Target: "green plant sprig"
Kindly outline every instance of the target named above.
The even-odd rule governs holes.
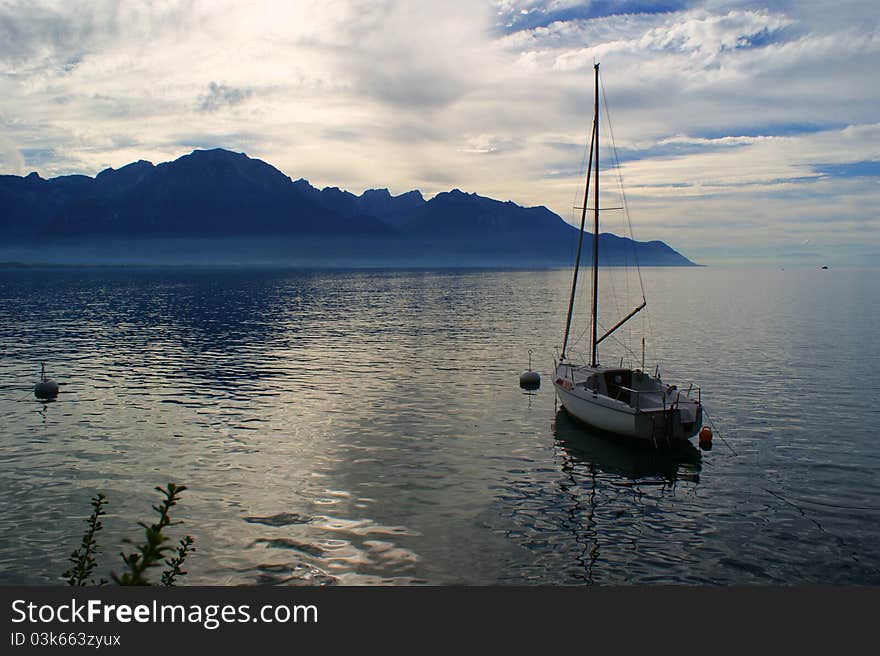
[[[162,532],[173,523],[169,512],[177,503],[186,486],[169,483],[166,488],[159,487],[153,488],[163,495],[162,502],[151,507],[158,515],[158,521],[149,525],[143,522],[137,522],[145,531],[145,539],[143,544],[135,546],[135,550],[130,554],[120,553],[127,570],[120,575],[111,572],[112,581],[120,585],[152,585],[147,578],[147,571],[163,562],[168,568],[161,574],[161,583],[166,586],[173,586],[178,578],[188,574],[183,568],[186,558],[194,550],[194,538],[188,535],[181,539],[176,548],[168,544],[170,538]],[[91,499],[92,512],[86,520],[87,528],[80,545],[69,557],[72,567],[62,574],[70,586],[103,585],[107,583],[104,578],[97,582],[91,576],[98,564],[95,557],[100,550],[96,535],[104,526],[100,519],[105,514],[106,496],[100,493]],[[134,544],[132,540],[126,539],[123,543]]]
[[[182,569],[184,563],[188,554],[196,549],[193,546],[194,540],[191,536],[187,535],[179,541],[176,551],[176,556],[165,561],[169,569],[162,573],[161,581],[164,586],[173,586],[177,577],[187,576],[187,572]]]
[[[139,522],[140,526],[144,528],[145,540],[143,544],[136,546],[135,551],[129,554],[121,553],[125,565],[128,570],[120,575],[112,572],[111,577],[117,584],[125,586],[134,586],[151,585],[146,577],[147,570],[161,563],[168,551],[172,550],[172,546],[165,544],[169,538],[163,534],[162,530],[171,525],[170,509],[178,503],[180,494],[187,489],[186,486],[178,486],[173,483],[169,483],[166,488],[159,487],[153,488],[164,496],[163,501],[152,509],[159,515],[159,520],[155,523],[148,525],[144,522]],[[125,540],[126,543],[135,544],[130,540]]]
[[[77,587],[84,586],[89,582],[93,585],[102,585],[107,582],[102,578],[97,584],[91,576],[97,565],[95,556],[100,550],[95,536],[103,527],[100,517],[107,514],[103,508],[106,503],[106,498],[104,494],[99,493],[91,499],[92,511],[90,515],[85,521],[87,525],[87,529],[78,548],[74,550],[68,560],[74,565],[61,576],[66,578],[68,585]]]

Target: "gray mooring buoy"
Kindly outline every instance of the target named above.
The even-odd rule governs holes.
[[[44,399],[52,399],[58,396],[59,390],[59,384],[53,380],[47,378],[45,372],[45,362],[41,362],[41,380],[35,384],[34,389],[35,398]]]
[[[531,370],[531,358],[532,350],[528,350],[529,356],[529,369],[521,374],[519,378],[519,384],[521,388],[532,390],[540,388],[540,375],[535,371]]]

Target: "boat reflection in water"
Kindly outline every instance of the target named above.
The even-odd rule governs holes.
[[[564,567],[567,579],[587,584],[623,584],[641,581],[643,565],[639,554],[650,553],[655,560],[675,559],[676,544],[682,537],[682,507],[698,482],[701,465],[701,452],[687,441],[671,449],[656,449],[636,440],[621,440],[585,426],[560,409],[555,415],[554,434],[563,476],[559,480],[559,512],[566,517],[561,523],[570,536],[568,555],[569,561]],[[679,483],[685,483],[685,489],[679,489]]]
[[[699,473],[701,469],[701,453],[691,442],[683,442],[672,448],[657,449],[651,445],[635,440],[622,440],[617,436],[611,436],[575,420],[563,409],[559,409],[555,415],[554,434],[557,444],[564,452],[564,468],[576,468],[582,472],[602,472],[623,477],[632,481],[639,481],[653,478],[655,483],[673,485],[678,479],[699,482]]]

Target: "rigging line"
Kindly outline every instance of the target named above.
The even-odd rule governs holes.
[[[635,242],[635,237],[631,222],[622,177],[622,173],[620,165],[618,153],[616,147],[616,141],[613,134],[613,127],[608,106],[606,92],[602,83],[602,94],[605,111],[608,124],[608,129],[611,141],[613,158],[618,178],[618,182],[623,202],[624,213],[626,217],[631,237]],[[633,254],[637,263],[637,257],[634,249]]]
[[[682,375],[682,373],[664,364],[661,368],[662,368],[664,375],[671,378],[682,382],[686,381],[691,382],[692,380],[690,375]]]
[[[722,441],[734,455],[734,456],[738,456],[738,454],[729,444],[723,437],[706,409],[705,405],[703,405],[703,413],[707,418],[718,436]]]
[[[858,556],[847,543],[844,539],[828,530],[823,527],[821,523],[814,518],[807,514],[804,508],[803,508],[784,496],[767,488],[763,488],[766,492],[796,509],[803,517],[811,522],[823,533],[834,539],[838,544],[838,546],[849,551],[849,558],[857,564],[862,564]],[[880,571],[876,567],[866,564],[864,565],[876,573]],[[807,504],[811,502],[804,500]]]
[[[587,159],[590,143],[586,142],[584,145],[582,155],[579,166],[577,178],[578,181],[582,180],[587,169],[588,160]],[[583,209],[577,207],[582,193],[579,187],[574,191],[571,203],[571,210],[569,210],[569,217],[574,221],[579,218],[575,213],[576,210]],[[576,245],[571,247],[571,258],[573,261],[575,254],[575,250],[577,247]],[[572,223],[573,227],[578,227]]]
[[[763,488],[765,491],[774,496],[793,505],[792,500],[802,503],[838,509],[876,511],[880,511],[880,506],[855,506],[838,504],[816,501],[804,498],[786,495],[768,488]]]
[[[572,276],[571,291],[568,306],[564,339],[560,358],[564,359],[566,354],[569,339],[578,279],[585,222],[587,214],[587,204],[590,187],[590,175],[594,152],[598,157],[598,135],[597,124],[598,116],[594,116],[592,137],[590,145],[590,160],[587,166],[587,173],[584,190],[584,199],[580,224],[578,230],[577,248],[574,270]],[[598,162],[596,169],[598,185]],[[595,259],[595,247],[594,249],[594,261]]]
[[[608,282],[605,284],[610,284],[611,290],[611,297],[614,301],[614,309],[616,316],[621,316],[620,301],[615,282],[616,274],[610,267],[606,267],[606,275],[603,276],[603,280]]]
[[[640,360],[640,355],[635,353],[630,347],[616,336],[613,334],[608,337],[627,353],[631,357],[637,362],[641,361]],[[606,329],[600,324],[600,329],[601,327],[604,333]]]
[[[615,334],[613,333],[606,338],[615,343],[619,348],[623,349],[626,353],[636,361],[640,361],[640,355],[635,352],[623,341]],[[586,326],[577,338],[571,341],[572,346],[577,345],[581,340],[585,338],[590,326]],[[603,333],[607,332],[607,330],[601,322],[596,323]]]
[[[626,220],[631,239],[630,247],[624,250],[624,284],[627,301],[630,296],[630,260],[630,250],[634,262],[643,302],[646,302],[646,291],[638,259],[636,244],[622,177],[622,172],[613,132],[613,127],[604,87],[603,84],[602,94],[608,126],[608,133],[610,137],[613,160],[617,173],[619,190]],[[626,329],[631,341],[633,333],[633,324],[627,324]],[[650,330],[650,317],[643,320],[648,322],[648,335],[653,343],[653,337]],[[641,335],[646,335],[644,328]],[[619,304],[617,310],[620,315]]]
[[[614,342],[620,347],[627,351],[632,355],[634,355],[630,348],[613,333],[606,338],[613,340],[612,341]],[[603,324],[599,321],[598,325],[601,330],[606,334],[607,330]]]
[[[630,266],[628,249],[623,250],[624,259],[623,266],[606,266],[606,274],[603,279],[610,282],[611,290],[611,297],[614,303],[614,308],[616,316],[622,316],[623,312],[621,308],[621,296],[618,292],[618,277],[623,277],[623,297],[628,305],[630,301],[629,286],[629,273]],[[613,147],[613,134],[610,129],[610,121],[605,132],[609,138]],[[609,115],[606,102],[606,117],[610,116]],[[625,233],[625,224],[621,226]],[[606,221],[606,231],[608,228],[608,221]],[[628,331],[632,326],[627,326]]]
[[[583,174],[586,170],[587,160],[587,154],[590,144],[585,142],[578,171],[577,180],[583,179]],[[573,193],[573,197],[570,206],[571,208],[567,214],[572,221],[576,220],[575,210],[578,210],[577,204],[581,192],[577,190]],[[570,260],[574,260],[577,255],[577,242],[569,246],[570,254]],[[573,227],[578,228],[570,221],[566,221]]]
[[[590,326],[586,325],[580,334],[576,339],[572,341],[572,347],[577,345],[587,336],[587,332],[590,330]]]
[[[617,291],[617,285],[615,281],[617,277],[616,269],[621,267],[615,267],[606,263],[603,279],[606,285],[610,285],[611,291],[610,295],[606,294],[603,298],[606,299],[610,298],[614,305],[614,311],[617,316],[622,315],[620,296]],[[613,134],[610,133],[609,128],[605,128],[603,121],[602,128],[605,132],[603,133],[610,137],[613,145]],[[604,303],[607,307],[609,302],[605,299]],[[606,230],[608,230],[608,223],[606,220]],[[624,282],[626,283],[626,275],[624,275]],[[629,300],[628,293],[625,299]],[[607,116],[607,103],[605,107]],[[607,254],[606,255],[606,261],[608,261]],[[626,209],[622,207],[619,209]]]
[[[631,219],[628,207],[628,203],[623,185],[622,173],[613,132],[612,124],[603,82],[600,80],[603,102],[605,109],[606,122],[608,123],[608,128],[611,139],[612,153],[617,171],[621,196],[623,201],[624,211],[633,243],[633,253],[643,298],[645,297],[645,290],[638,259],[637,250],[635,246],[635,236],[632,227]]]
[[[570,345],[572,350],[581,343],[584,338],[585,338],[590,327],[589,323],[582,328],[580,334],[577,334],[577,330],[580,326],[580,323],[578,321],[577,325],[573,326],[573,335],[570,339]],[[580,294],[581,298],[583,295],[583,291]]]

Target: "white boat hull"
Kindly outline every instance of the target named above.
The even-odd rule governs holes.
[[[575,418],[585,423],[605,431],[626,436],[637,437],[639,432],[637,427],[636,416],[634,412],[607,406],[598,401],[598,397],[594,400],[588,400],[567,390],[556,384],[557,397],[564,408]]]
[[[572,417],[587,425],[612,434],[649,442],[657,446],[686,441],[698,432],[702,422],[702,409],[699,402],[686,398],[682,401],[679,394],[676,403],[652,408],[640,408],[591,390],[579,384],[586,376],[580,371],[574,374],[566,365],[560,365],[554,385],[559,402]],[[672,394],[675,388],[663,385]]]

